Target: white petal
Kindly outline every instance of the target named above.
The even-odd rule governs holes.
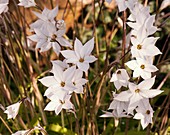
[[[64,103],[62,108],[65,109],[73,109],[73,104],[69,101],[67,101],[66,103],[65,101],[65,105]]]
[[[151,78],[151,72],[144,71],[141,73],[141,77],[144,79],[148,79]]]
[[[56,115],[57,115],[61,112],[62,108],[62,104],[58,106],[55,110]]]
[[[78,59],[74,51],[70,50],[63,50],[65,51],[61,51],[61,54],[67,59],[77,59],[78,61]]]
[[[79,69],[85,72],[88,71],[89,68],[89,64],[84,62],[83,63],[79,62],[78,61],[77,65]]]
[[[46,106],[44,110],[47,111],[54,111],[57,106],[58,106],[56,102],[50,101]]]
[[[133,73],[133,77],[138,77],[143,73],[141,69],[140,68],[136,68]]]
[[[68,47],[72,48],[72,46],[69,41],[62,37],[58,37],[57,40],[62,46]]]
[[[70,67],[64,71],[63,75],[63,79],[65,79],[62,81],[69,81],[70,83],[74,75],[76,68],[77,67],[73,66],[71,67]]]
[[[147,79],[143,81],[138,85],[139,89],[148,89],[148,90],[152,87],[155,82],[155,77],[157,76],[155,76],[149,79]]]
[[[149,46],[146,48],[145,55],[148,56],[154,56],[160,54],[162,54],[159,49],[155,46]]]
[[[52,45],[54,52],[58,55],[59,55],[61,48],[58,43],[54,42]]]
[[[125,65],[126,65],[131,69],[133,70],[138,66],[136,60],[132,60],[125,63]]]
[[[118,90],[123,86],[118,82],[120,81],[114,81],[114,84],[117,90]]]
[[[163,91],[155,89],[150,89],[152,90],[142,90],[140,94],[144,97],[148,98],[152,98],[162,93]]]
[[[91,63],[97,60],[97,58],[91,55],[92,56],[85,56],[84,61],[88,63]]]
[[[55,76],[49,76],[45,77],[41,79],[39,79],[40,82],[47,87],[51,87],[49,86],[54,85],[57,83],[54,77]]]
[[[136,113],[134,117],[132,118],[136,119],[141,120],[139,119],[144,119],[144,115],[140,113]]]
[[[74,49],[76,54],[79,59],[81,55],[80,52],[83,47],[83,46],[80,40],[76,38],[75,42],[74,43]]]
[[[157,67],[153,65],[148,64],[146,65],[144,70],[148,72],[154,72],[158,71],[158,68]]]
[[[61,67],[55,64],[54,64],[52,68],[52,72],[54,75],[54,77],[57,81],[59,84],[62,80],[63,82],[63,71]]]
[[[52,9],[48,15],[48,19],[52,20],[57,16],[58,10],[58,6],[56,6],[53,10]]]
[[[85,51],[83,51],[86,56],[90,55],[94,47],[94,37],[87,42],[85,44],[83,47],[83,50]]]
[[[120,93],[113,99],[120,101],[125,101],[125,102],[129,101],[129,99],[132,95],[133,94],[129,91],[124,91]]]

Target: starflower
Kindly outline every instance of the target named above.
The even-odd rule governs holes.
[[[51,98],[51,100],[47,105],[44,110],[49,111],[55,111],[56,115],[58,115],[61,111],[63,109],[69,109],[67,110],[73,109],[74,105],[70,102],[71,95],[65,95],[65,96],[61,98],[61,97],[58,96]]]
[[[36,4],[34,0],[19,0],[20,3],[17,5],[22,6],[24,6],[26,8],[36,6]]]
[[[89,69],[89,63],[91,63],[97,60],[94,56],[91,55],[91,53],[94,47],[94,38],[93,38],[86,43],[85,43],[84,47],[81,42],[76,38],[74,45],[74,50],[67,50],[61,51],[61,54],[66,58],[66,62],[69,63],[71,63],[76,64],[79,69],[85,72]]]
[[[133,77],[137,77],[141,76],[143,79],[147,79],[151,78],[151,72],[156,72],[158,70],[157,67],[151,64],[147,61],[143,59],[139,58],[135,58],[137,59],[135,60],[128,61],[128,62],[124,64],[126,65],[132,70],[134,70],[133,75]]]
[[[45,93],[45,97],[46,96],[49,98],[53,95],[58,91],[61,92],[59,91],[64,91],[68,93],[69,92],[74,92],[72,91],[76,88],[75,87],[72,82],[72,79],[74,75],[74,73],[76,69],[76,67],[74,66],[69,68],[64,71],[63,71],[61,67],[55,64],[53,65],[52,74],[53,72],[54,76],[48,76],[38,80],[40,81],[40,82],[47,87],[48,87],[48,88]]]
[[[127,87],[128,83],[129,78],[130,79],[128,74],[127,73],[125,69],[119,69],[116,71],[117,72],[112,74],[112,78],[111,78],[110,82],[114,82],[114,84],[117,90],[119,90],[122,86]]]
[[[148,79],[147,79],[143,81],[137,85],[133,83],[129,83],[129,89],[128,91],[124,91],[119,94],[115,97],[115,101],[116,100],[127,102],[129,101],[128,112],[132,114],[131,112],[139,105],[140,101],[145,99],[146,100],[150,98],[152,98],[158,95],[163,92],[163,91],[156,89],[151,89],[151,88],[153,85],[155,81],[155,77],[152,78]]]
[[[37,29],[43,29],[41,30],[45,29],[48,30],[51,26],[51,24],[54,24],[55,26],[55,20],[54,20],[58,13],[58,7],[57,5],[54,9],[50,10],[46,8],[45,7],[43,11],[42,12],[42,13],[37,12],[33,11],[33,12],[39,19],[35,22],[30,25],[30,26],[32,30]]]
[[[161,53],[157,47],[156,48],[155,44],[158,38],[150,37],[146,38],[142,40],[141,39],[139,36],[135,37],[132,36],[131,39],[131,41],[133,45],[131,48],[132,57],[138,57],[142,58],[144,56],[154,56],[160,54],[161,54]]]
[[[150,122],[152,125],[152,119],[154,111],[153,110],[149,103],[149,100],[147,100],[147,102],[142,100],[139,104],[137,108],[136,107],[136,112],[137,112],[133,118],[133,119],[137,119],[141,121],[142,128],[145,129],[148,125]]]
[[[36,34],[34,34],[34,35],[27,37],[33,41],[37,42],[36,49],[40,48],[40,52],[44,52],[48,50],[52,47],[55,52],[55,53],[59,55],[61,49],[60,45],[63,46],[68,47],[72,47],[70,43],[65,39],[61,36],[63,36],[63,31],[56,31],[56,29],[54,25],[52,26],[47,30],[45,29],[34,29]]]
[[[15,119],[19,111],[20,106],[22,102],[21,101],[16,103],[15,103],[7,107],[7,108],[8,109],[3,112],[6,113],[8,117],[8,119],[12,119],[11,118]]]
[[[8,10],[8,8],[9,0],[0,0],[0,14],[4,13],[2,12],[7,12]]]

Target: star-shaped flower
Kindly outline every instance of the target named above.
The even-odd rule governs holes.
[[[115,100],[123,101],[127,102],[130,101],[129,104],[128,109],[128,113],[131,113],[138,105],[142,99],[147,99],[152,98],[158,95],[163,92],[163,91],[156,89],[151,89],[151,88],[153,85],[155,81],[155,77],[149,79],[147,79],[143,81],[137,85],[133,83],[129,83],[129,89],[128,91],[124,91],[119,94],[115,97]]]
[[[7,108],[8,109],[3,112],[6,113],[8,117],[8,119],[9,119],[13,118],[14,120],[17,115],[19,111],[20,106],[22,102],[18,102],[16,103],[15,103],[7,107]]]
[[[125,69],[119,69],[114,73],[113,72],[112,77],[110,81],[110,82],[114,82],[114,84],[117,90],[119,90],[122,86],[127,87],[128,83],[129,78],[130,79],[128,74],[127,73]]]
[[[76,38],[74,45],[74,50],[67,50],[61,51],[61,54],[66,58],[66,62],[69,63],[71,63],[76,64],[79,69],[85,72],[89,69],[89,63],[91,63],[97,60],[94,56],[91,55],[91,53],[94,47],[94,38],[93,38],[86,43],[85,43],[84,47],[81,42]]]
[[[46,8],[45,7],[43,11],[42,12],[42,13],[37,12],[33,11],[33,12],[39,19],[35,22],[30,25],[30,26],[32,30],[36,29],[40,29],[44,30],[42,29],[48,30],[51,26],[51,24],[54,24],[54,26],[56,22],[54,21],[56,20],[54,20],[58,13],[58,7],[57,5],[54,9],[50,10]]]
[[[0,14],[4,13],[2,12],[7,12],[8,10],[8,8],[9,0],[0,0]]]
[[[34,0],[19,0],[20,3],[17,5],[22,6],[24,6],[26,8],[36,6],[36,4]]]
[[[131,41],[133,45],[131,48],[132,57],[138,57],[142,58],[144,56],[154,56],[160,54],[161,54],[161,53],[157,47],[156,48],[155,44],[158,38],[150,37],[144,38],[146,39],[141,40],[141,37],[137,36],[138,37],[133,37],[132,35],[131,40]]]
[[[150,105],[149,100],[145,101],[142,100],[139,104],[137,108],[136,107],[136,112],[137,112],[133,118],[136,119],[137,119],[141,120],[141,124],[143,129],[145,129],[148,125],[150,122],[152,125],[152,119],[154,111],[153,110],[151,106]]]
[[[48,88],[45,93],[44,95],[48,97],[49,98],[53,95],[59,91],[64,91],[68,93],[70,92],[71,94],[75,88],[75,87],[72,82],[72,79],[74,75],[74,73],[76,69],[76,67],[74,66],[69,68],[64,71],[63,71],[61,67],[55,64],[53,65],[52,74],[53,72],[54,76],[48,76],[38,80],[40,81],[40,82],[47,87],[48,87]]]
[[[58,96],[57,96],[50,101],[47,105],[44,110],[49,111],[55,111],[56,115],[58,115],[61,111],[63,109],[69,109],[67,110],[72,109],[73,109],[74,105],[70,102],[71,95],[66,95],[62,98]]]
[[[37,42],[36,49],[40,48],[40,52],[44,52],[48,50],[52,47],[54,49],[55,53],[59,55],[61,49],[60,45],[63,46],[72,48],[70,47],[72,47],[70,43],[65,39],[63,38],[63,34],[64,34],[62,30],[60,31],[56,31],[56,29],[54,25],[52,26],[47,30],[45,29],[34,29],[34,30],[36,34],[33,35],[28,37],[30,39],[35,42]]]
[[[151,78],[151,72],[156,72],[158,70],[156,66],[153,65],[149,62],[145,60],[140,58],[136,58],[136,60],[133,60],[129,61],[126,63],[124,64],[126,65],[132,70],[134,70],[133,75],[133,77],[137,77],[141,76],[143,79],[147,79]]]

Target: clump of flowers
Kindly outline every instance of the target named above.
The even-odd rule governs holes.
[[[129,116],[135,119],[141,120],[141,124],[143,129],[147,127],[150,122],[152,125],[152,118],[154,112],[149,102],[149,99],[154,97],[158,95],[164,91],[156,89],[151,89],[154,84],[156,76],[152,77],[152,73],[156,72],[159,69],[153,65],[153,60],[155,55],[161,54],[160,50],[155,46],[156,40],[157,42],[158,37],[155,37],[150,36],[157,31],[157,27],[153,25],[155,21],[155,15],[150,15],[149,11],[149,7],[145,7],[136,0],[131,0],[125,1],[117,1],[118,7],[120,12],[126,10],[124,9],[129,8],[131,14],[128,18],[127,24],[132,28],[131,33],[131,37],[130,37],[132,45],[131,49],[132,59],[124,64],[133,71],[133,79],[137,78],[140,83],[139,84],[129,81],[129,77],[125,69],[119,69],[112,75],[111,82],[114,82],[115,88],[119,91],[122,86],[127,87],[128,85],[128,90],[121,92],[117,94],[114,94],[112,103],[110,105],[109,109],[113,110],[113,112],[108,114],[108,112],[101,117],[108,116],[113,117],[122,117],[126,114],[128,118]],[[143,81],[140,81],[142,77]],[[117,116],[115,114],[117,111]]]

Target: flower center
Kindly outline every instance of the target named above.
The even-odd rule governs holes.
[[[147,110],[146,113],[147,114],[149,115],[150,114],[150,110]]]
[[[145,68],[145,65],[141,65],[140,68],[143,69]]]
[[[139,50],[142,49],[142,45],[138,44],[140,45],[137,45],[137,49]]]
[[[83,60],[85,59],[81,58],[80,57],[79,62],[83,63],[85,61]]]
[[[55,42],[57,37],[56,33],[55,35],[54,33],[51,38],[51,42]]]
[[[73,83],[74,87],[76,84],[74,81]]]
[[[121,73],[120,69],[118,72],[117,70],[117,74],[121,74]]]
[[[65,86],[65,82],[61,82],[61,86],[64,87]]]
[[[61,104],[64,104],[65,102],[66,101],[59,100]]]
[[[135,93],[139,93],[140,91],[140,89],[137,89],[136,88]]]

